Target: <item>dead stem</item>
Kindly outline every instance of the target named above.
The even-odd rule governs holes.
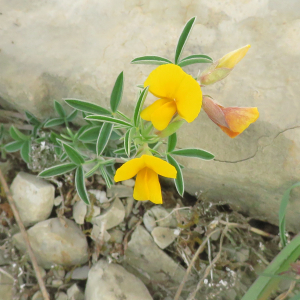
[[[42,278],[38,264],[35,256],[32,249],[27,232],[21,219],[13,198],[6,181],[0,169],[0,180],[8,201],[10,205],[17,223],[19,227],[27,248],[29,256],[33,265],[40,289],[42,293],[44,300],[50,300],[49,296],[46,289],[44,282]]]

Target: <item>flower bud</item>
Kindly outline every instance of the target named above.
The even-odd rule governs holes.
[[[238,62],[245,56],[251,46],[249,45],[247,45],[243,47],[233,51],[227,54],[220,59],[216,68],[224,68],[233,69]]]
[[[181,119],[177,120],[175,120],[168,125],[165,129],[156,133],[160,138],[168,137],[169,136],[176,132],[185,122],[185,120]]]

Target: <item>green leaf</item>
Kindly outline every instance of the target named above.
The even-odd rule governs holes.
[[[56,176],[71,172],[73,170],[76,168],[76,164],[72,163],[64,163],[66,164],[57,165],[46,169],[40,173],[39,174],[38,176],[44,178]]]
[[[132,136],[134,132],[135,128],[132,128],[128,130],[127,131],[124,136],[124,148],[127,156],[130,157],[131,150],[131,146]]]
[[[282,246],[284,247],[287,245],[287,241],[285,233],[286,233],[286,212],[289,201],[290,194],[293,189],[300,186],[300,182],[294,183],[291,187],[286,190],[282,198],[279,210],[279,234]]]
[[[171,154],[174,155],[178,155],[188,157],[192,157],[206,160],[210,160],[214,158],[214,155],[204,150],[193,148],[185,148],[187,149],[183,149],[175,150],[171,151]]]
[[[64,124],[64,119],[60,118],[54,118],[49,120],[45,123],[44,127],[47,128],[56,126]]]
[[[66,103],[75,109],[88,113],[106,115],[111,115],[111,112],[108,110],[102,107],[92,103],[85,101],[74,99],[64,99]]]
[[[96,144],[92,143],[86,143],[84,144],[86,148],[96,154]]]
[[[178,192],[182,197],[184,193],[184,181],[182,171],[179,164],[172,156],[168,155],[167,156],[167,161],[176,168],[177,172],[177,176],[175,180],[174,178],[175,185]]]
[[[31,142],[29,141],[25,141],[27,142],[24,142],[21,148],[20,153],[23,160],[27,163],[31,162],[30,161],[31,144]]]
[[[113,128],[113,124],[109,123],[104,123],[99,133],[98,140],[97,138],[96,151],[98,156],[100,156],[104,150],[110,138]]]
[[[136,127],[139,125],[141,109],[142,109],[143,105],[148,93],[149,87],[145,87],[142,92],[140,94],[137,103],[135,107],[134,112],[133,122]]]
[[[123,133],[120,133],[119,130],[113,130],[110,138],[113,142],[114,141],[120,140],[120,139],[123,135]]]
[[[92,126],[94,127],[90,127],[84,131],[81,135],[79,135],[78,139],[84,142],[87,142],[96,141],[99,135],[99,134],[101,127],[102,126]]]
[[[213,59],[210,57],[206,55],[193,55],[186,57],[179,62],[178,64],[181,68],[182,67],[193,64],[200,63],[213,63]]]
[[[125,148],[122,147],[122,148],[117,149],[113,151],[113,153],[120,156],[127,155],[126,150],[125,152]],[[131,152],[132,152],[136,150],[135,146],[131,146],[130,151]]]
[[[67,117],[67,121],[71,122],[76,116],[77,116],[78,112],[77,110],[72,110],[74,111],[70,113]]]
[[[34,125],[39,125],[41,122],[31,113],[27,111],[25,111],[26,116],[29,122]]]
[[[298,294],[293,297],[288,300],[300,300],[300,293],[296,293]]]
[[[24,141],[16,141],[9,143],[4,146],[4,149],[8,152],[15,152],[19,150],[20,150],[24,143]]]
[[[98,115],[91,115],[86,117],[87,120],[96,121],[104,122],[109,123],[120,125],[126,127],[132,127],[132,124],[129,123],[120,119],[117,119],[113,117]]]
[[[178,41],[175,53],[175,64],[179,64],[178,63],[184,47],[186,43],[192,28],[195,22],[196,18],[197,17],[193,17],[186,23],[180,36]]]
[[[108,188],[110,189],[113,184],[113,180],[111,178],[107,173],[105,168],[101,165],[100,168],[102,176],[105,181]]]
[[[118,115],[126,120],[126,121],[131,122],[131,119],[126,116],[126,115],[119,111],[117,111],[117,115]]]
[[[275,258],[268,266],[263,273],[256,280],[248,290],[242,299],[243,300],[265,300],[269,299],[270,295],[275,291],[281,279],[277,277],[271,277],[274,275],[278,275],[289,270],[290,264],[294,262],[299,258],[300,254],[300,235],[297,235]]]
[[[99,161],[98,163],[97,163],[85,174],[85,178],[87,178],[91,176],[97,171],[101,164]]]
[[[158,56],[143,56],[141,57],[136,58],[131,61],[132,64],[141,64],[154,65],[171,64],[173,63],[169,60],[165,58]]]
[[[58,101],[54,100],[54,107],[56,111],[61,118],[65,118],[66,116],[65,110],[64,109],[60,103]]]
[[[91,127],[89,125],[85,125],[81,127],[80,126],[79,131],[78,129],[74,136],[74,140],[78,139],[78,137],[82,135],[84,131],[88,129],[89,128]]]
[[[84,159],[83,158],[74,148],[67,144],[63,142],[61,142],[64,149],[70,160],[77,165],[80,165],[84,163]]]
[[[117,78],[111,94],[110,103],[110,105],[112,112],[117,112],[118,107],[121,101],[123,92],[123,85],[124,79],[123,72],[121,72]]]
[[[176,132],[174,133],[168,137],[167,152],[171,152],[175,149],[177,142],[177,136]]]
[[[27,136],[22,133],[16,128],[13,126],[11,126],[9,130],[11,136],[14,140],[21,141],[26,141],[30,140],[30,136]]]
[[[86,190],[84,173],[83,171],[83,167],[81,166],[79,166],[76,171],[75,176],[75,186],[78,194],[82,201],[83,200],[88,206],[90,203],[90,202],[88,194]]]

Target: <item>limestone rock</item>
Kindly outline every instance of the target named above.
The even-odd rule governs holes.
[[[6,275],[1,272],[0,273],[0,300],[12,300],[13,298],[13,283],[14,285],[13,279],[12,279]],[[3,267],[4,271],[8,273],[10,273],[10,269],[7,267]]]
[[[115,228],[112,229],[107,232],[109,233],[111,237],[110,238],[110,242],[117,243],[121,244],[123,240],[124,234],[124,232]]]
[[[122,181],[122,184],[129,187],[134,187],[135,183],[135,180],[133,179],[127,179],[129,180]]]
[[[173,227],[173,228],[177,227],[177,223],[176,219],[172,213],[170,216],[170,214],[164,207],[160,206],[154,206],[149,210],[149,214],[153,216],[155,218],[157,226],[166,227]]]
[[[184,268],[179,265],[174,261],[162,250],[156,245],[151,236],[142,226],[137,226],[131,237],[131,239],[128,244],[128,247],[125,253],[125,262],[124,267],[128,269],[134,268],[137,274],[142,273],[147,274],[148,279],[162,284],[169,288],[173,287],[174,288],[180,283],[185,273]]]
[[[48,218],[52,210],[54,203],[54,194],[55,190],[53,185],[42,179],[30,174],[24,172],[20,172],[15,178],[11,186],[11,191],[22,220],[25,226],[28,226],[44,220]]]
[[[85,292],[86,300],[116,300],[120,299],[141,300],[152,300],[152,298],[144,284],[137,278],[133,275],[128,272],[121,266],[113,263],[109,264],[106,260],[102,259],[90,269],[89,274]]]
[[[109,201],[106,195],[106,192],[104,191],[97,190],[91,189],[87,191],[95,196],[95,197],[100,203],[104,203]]]
[[[146,228],[149,232],[153,232],[152,231],[157,225],[156,221],[153,215],[149,209],[148,212],[147,210],[143,216],[143,222]]]
[[[76,223],[79,224],[84,224],[85,218],[87,211],[87,205],[81,200],[77,202],[76,202],[73,207],[73,217]]]
[[[88,277],[88,273],[90,269],[89,266],[84,266],[74,269],[74,270],[67,273],[66,278],[70,278],[74,280],[86,280]]]
[[[177,235],[176,235],[174,231],[177,229],[172,229],[164,227],[155,227],[151,233],[151,234],[156,244],[162,249],[164,249],[174,242],[174,239],[175,241]]]
[[[84,300],[84,295],[82,291],[78,286],[77,284],[73,284],[69,289],[68,287],[67,293],[68,299],[77,300]]]
[[[55,295],[55,300],[68,300],[68,298],[67,294],[66,294],[63,292],[59,292],[59,293]]]
[[[108,210],[104,211],[101,215],[96,217],[91,220],[92,223],[97,225],[101,228],[103,223],[105,223],[105,230],[111,229],[119,224],[124,220],[125,214],[125,210],[124,206],[119,198],[116,198]]]
[[[94,223],[93,228],[91,233],[91,237],[94,241],[99,242],[105,242],[109,241],[111,237],[109,233],[106,230],[102,231],[103,229],[99,226],[95,224]]]
[[[27,231],[29,236],[30,242],[39,264],[41,267],[48,269],[55,264],[68,267],[69,266],[82,264],[88,262],[88,246],[85,235],[81,231],[73,221],[66,219],[53,218],[38,223],[32,227]],[[26,249],[25,244],[20,233],[18,233],[13,236],[13,240],[18,248],[25,253]]]
[[[128,186],[122,185],[114,185],[109,189],[107,191],[107,197],[115,197],[115,196],[120,198],[131,197],[132,197],[133,193],[133,188]]]

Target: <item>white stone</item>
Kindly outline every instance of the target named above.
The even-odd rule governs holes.
[[[38,262],[43,268],[48,269],[55,264],[67,267],[86,263],[88,260],[88,244],[85,236],[73,221],[66,219],[53,218],[38,223],[32,227],[27,231],[29,236],[30,242]],[[20,233],[18,233],[13,236],[13,240],[19,249],[24,252],[26,251],[26,246]]]
[[[122,184],[129,187],[134,187],[135,183],[135,180],[133,179],[127,179],[129,180],[122,181]]]
[[[155,218],[154,218],[152,213],[148,210],[143,216],[143,222],[146,228],[149,232],[153,232],[152,231],[157,225],[156,221],[155,223]]]
[[[62,202],[63,199],[62,196],[58,196],[56,197],[55,197],[54,201],[54,205],[57,206],[59,206]]]
[[[88,211],[87,216],[90,217],[95,217],[99,215],[100,215],[101,211],[101,208],[95,205],[91,206],[92,205],[88,206]]]
[[[99,226],[95,224],[94,223],[93,228],[91,233],[91,237],[94,241],[98,242],[103,241],[101,242],[106,242],[110,240],[111,236],[110,235],[107,231],[108,230],[104,230],[104,232],[102,232],[103,229]]]
[[[176,288],[181,281],[185,273],[184,268],[177,263],[155,244],[153,239],[146,229],[141,226],[137,226],[132,235],[125,253],[125,262],[124,266],[126,269],[135,270],[135,273],[142,277],[146,276],[150,282],[152,280],[163,285],[167,288]]]
[[[67,294],[66,294],[63,292],[59,292],[59,293],[55,295],[55,300],[69,300]]]
[[[81,200],[77,202],[76,202],[73,207],[73,217],[76,223],[79,224],[84,224],[85,218],[87,211],[87,205]]]
[[[173,228],[177,227],[177,222],[175,216],[174,218],[174,213],[170,215],[170,214],[164,207],[160,206],[154,206],[149,210],[149,214],[152,214],[154,217],[156,221],[157,226],[166,227],[173,227]]]
[[[78,286],[77,284],[73,284],[69,289],[68,287],[67,293],[68,299],[73,300],[84,300],[84,295],[82,291]]]
[[[135,199],[132,197],[128,197],[127,199],[126,197],[125,212],[125,217],[127,218],[130,214],[132,210],[133,206],[135,202]]]
[[[136,277],[128,272],[121,266],[113,263],[109,264],[106,260],[102,259],[91,268],[89,273],[85,293],[86,300],[116,300],[120,299],[141,300],[152,300],[151,296],[144,284]]]
[[[70,278],[74,280],[84,280],[88,278],[88,273],[90,269],[89,266],[85,266],[77,268],[72,271],[68,272],[66,276],[67,279]]]
[[[54,279],[52,282],[52,286],[57,287],[61,287],[59,286],[63,285],[63,281],[60,279]]]
[[[164,249],[174,242],[176,238],[175,232],[175,229],[172,229],[164,227],[155,227],[151,233],[151,234],[156,244],[162,249]]]
[[[112,228],[116,226],[121,223],[124,219],[125,215],[125,210],[124,206],[119,198],[116,198],[108,210],[103,213],[99,216],[96,217],[91,220],[92,223],[97,225],[101,228],[103,224],[104,222],[105,224],[105,229],[107,230]]]
[[[54,202],[54,194],[55,190],[53,185],[42,179],[30,174],[24,172],[20,172],[15,178],[11,186],[11,191],[22,220],[25,226],[28,226],[44,220],[48,218],[52,210]]]
[[[120,185],[115,185],[111,186],[111,188],[107,190],[107,197],[111,198],[112,197],[120,197],[118,198],[132,197],[133,193],[133,188],[128,186],[121,185],[119,184]]]

